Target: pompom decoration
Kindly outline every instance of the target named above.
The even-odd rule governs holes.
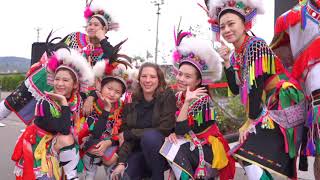
[[[94,14],[91,10],[89,6],[88,5],[85,9],[84,14],[85,19],[87,20]]]
[[[180,60],[182,56],[178,50],[175,50],[173,54],[173,59],[175,63],[178,63]]]
[[[51,56],[47,64],[47,69],[52,72],[56,72],[55,71],[58,67],[59,66],[59,62],[56,55],[55,54]]]

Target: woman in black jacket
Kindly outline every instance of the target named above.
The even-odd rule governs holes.
[[[119,158],[118,164],[113,172],[112,177],[114,178],[125,170],[131,179],[140,179],[150,174],[153,180],[159,179],[164,180],[163,174],[166,167],[166,160],[158,153],[165,139],[172,131],[174,127],[176,107],[174,94],[166,85],[163,73],[157,64],[145,63],[140,68],[138,76],[139,84],[137,90],[129,100],[127,100],[128,104],[125,105],[123,116],[123,123],[121,127],[122,132],[119,136],[120,144],[122,144],[118,152]]]

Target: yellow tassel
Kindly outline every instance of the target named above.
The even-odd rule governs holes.
[[[263,72],[266,72],[264,73],[268,72],[268,57],[265,53],[263,56],[264,60],[264,68]]]
[[[219,139],[213,136],[209,136],[208,141],[211,145],[213,154],[212,168],[218,169],[219,170],[227,166],[228,164],[228,160],[227,155],[226,153],[223,145]]]
[[[46,145],[48,141],[50,141],[53,137],[54,136],[48,134],[44,136],[40,141],[35,150],[34,155],[34,156],[36,160],[40,160],[41,158],[41,171],[47,173],[48,171],[48,166],[46,157],[47,153]]]
[[[282,84],[282,88],[285,89],[289,88],[290,87],[294,87],[292,88],[297,89],[295,85],[289,82],[285,82]]]
[[[253,81],[254,77],[252,71],[252,66],[250,66],[249,69],[249,82],[251,87],[253,85]]]
[[[53,172],[53,176],[54,174],[55,179],[60,179],[61,175],[61,171],[60,173],[61,168],[59,166],[59,162],[55,157],[51,156],[51,158],[50,156],[52,164],[53,168],[52,166]]]
[[[275,128],[273,120],[269,117],[268,118],[268,125],[269,129],[274,129]]]

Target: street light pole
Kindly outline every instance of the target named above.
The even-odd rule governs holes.
[[[157,19],[156,34],[156,38],[155,53],[155,64],[157,64],[158,52],[158,45],[159,39],[158,41],[159,24],[160,8],[160,6],[164,4],[164,0],[161,0],[161,3],[160,1],[159,3],[160,0],[155,1],[151,2],[154,3],[155,6],[157,6]]]
[[[41,28],[39,27],[38,26],[35,30],[37,31],[37,42],[39,42],[40,36],[40,32]]]

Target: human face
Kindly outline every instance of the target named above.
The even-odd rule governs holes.
[[[54,88],[54,92],[60,95],[62,95],[66,97],[67,98],[71,97],[72,91],[77,88],[77,84],[71,75],[72,72],[68,71],[70,70],[59,70],[55,75],[54,81],[53,84]]]
[[[90,39],[91,38],[95,38],[96,36],[96,34],[97,30],[104,29],[103,25],[100,22],[97,18],[93,17],[92,17],[88,23],[86,27],[86,31]]]
[[[101,95],[105,98],[106,98],[111,102],[109,103],[114,103],[118,101],[122,95],[123,89],[121,88],[123,88],[121,83],[115,80],[111,80],[113,81],[110,81],[104,85],[101,91]]]
[[[153,95],[158,87],[159,85],[159,79],[156,71],[157,70],[152,67],[144,67],[141,72],[141,74],[139,80],[140,85],[143,91],[143,94],[146,95]]]
[[[178,74],[176,77],[177,81],[177,85],[178,91],[186,91],[188,86],[190,86],[189,87],[191,91],[195,90],[197,86],[201,83],[201,78],[200,80],[197,76],[197,70],[192,65],[186,64],[184,64],[180,66]]]
[[[245,25],[242,20],[238,15],[231,13],[227,13],[221,16],[219,23],[220,25],[220,32],[222,36],[226,41],[235,45],[240,43],[241,44],[245,36]]]

